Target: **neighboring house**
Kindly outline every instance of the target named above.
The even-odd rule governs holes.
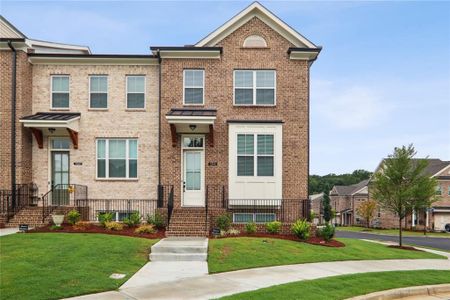
[[[254,3],[193,46],[173,47],[151,47],[153,55],[103,55],[89,53],[90,48],[30,40],[2,17],[1,21],[0,58],[7,72],[2,72],[1,139],[9,142],[1,144],[2,171],[0,186],[2,203],[7,202],[8,209],[2,211],[10,225],[27,221],[26,217],[33,214],[37,220],[42,211],[42,222],[56,209],[78,208],[85,219],[96,220],[98,214],[111,211],[119,222],[132,211],[139,211],[142,215],[154,213],[156,209],[167,216],[169,223],[168,235],[204,235],[210,230],[215,218],[222,213],[231,213],[235,224],[251,222],[262,223],[274,220],[290,223],[309,214],[308,188],[309,146],[309,70],[321,49],[294,30],[258,3]],[[12,95],[14,55],[11,46],[17,53],[16,96]],[[12,123],[10,117],[14,102],[16,122]],[[11,135],[11,124],[15,124],[16,140]],[[34,182],[33,187],[16,185]]]
[[[310,203],[311,207],[311,212],[313,212],[315,217],[312,221],[316,224],[322,224],[324,223],[323,214],[324,213],[323,208],[323,197],[324,193],[320,193],[318,194],[314,194],[309,196]]]
[[[364,222],[357,213],[357,209],[360,203],[368,200],[368,190],[367,185],[370,180],[364,180],[356,184],[345,186],[339,185],[335,185],[330,191],[330,203],[332,208],[335,212],[335,219],[333,223],[342,226],[362,225]]]
[[[412,228],[421,229],[425,226],[429,229],[437,231],[443,231],[445,230],[450,232],[450,161],[443,161],[439,159],[434,159],[424,158],[428,161],[428,165],[424,171],[424,173],[436,179],[438,183],[436,194],[439,200],[433,203],[431,208],[425,212],[414,212],[405,218],[404,226],[407,228]],[[391,218],[385,221],[381,220],[381,227],[390,228],[398,228],[398,219]],[[375,172],[379,172],[383,160],[376,169]]]

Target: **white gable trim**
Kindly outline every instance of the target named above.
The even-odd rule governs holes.
[[[2,16],[0,16],[0,38],[6,38],[19,39],[26,38],[26,36],[15,27],[7,20]]]
[[[450,164],[448,165],[439,171],[435,174],[430,177],[434,177],[438,176],[445,171],[449,169],[450,169]]]
[[[246,23],[254,17],[258,18],[280,34],[290,42],[297,47],[316,48],[318,47],[315,45],[276,16],[258,2],[253,3],[203,39],[196,44],[197,47],[212,46],[214,45]]]

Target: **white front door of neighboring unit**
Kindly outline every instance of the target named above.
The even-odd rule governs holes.
[[[203,137],[194,137],[196,139],[195,146],[192,140],[194,138],[192,137],[184,137],[184,146],[182,152],[183,158],[182,162],[183,170],[182,174],[183,176],[182,180],[183,202],[182,201],[183,206],[200,207],[205,207],[205,194],[204,171],[204,160]]]

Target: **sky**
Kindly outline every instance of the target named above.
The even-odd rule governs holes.
[[[348,173],[356,169],[374,170],[382,158],[393,152],[394,147],[413,143],[418,152],[417,157],[426,157],[450,160],[450,2],[359,1],[353,2],[261,1],[262,4],[291,26],[323,49],[311,70],[310,173],[319,175]],[[95,1],[14,1],[0,0],[0,13],[30,38],[90,46],[93,53],[128,53],[149,54],[149,46],[194,44],[247,6],[252,1]]]

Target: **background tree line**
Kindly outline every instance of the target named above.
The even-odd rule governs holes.
[[[309,194],[315,194],[323,192],[328,191],[335,185],[350,185],[358,183],[363,180],[368,179],[373,173],[365,170],[360,169],[352,172],[353,173],[341,174],[338,175],[333,173],[326,175],[322,176],[318,175],[310,175],[309,179]]]

